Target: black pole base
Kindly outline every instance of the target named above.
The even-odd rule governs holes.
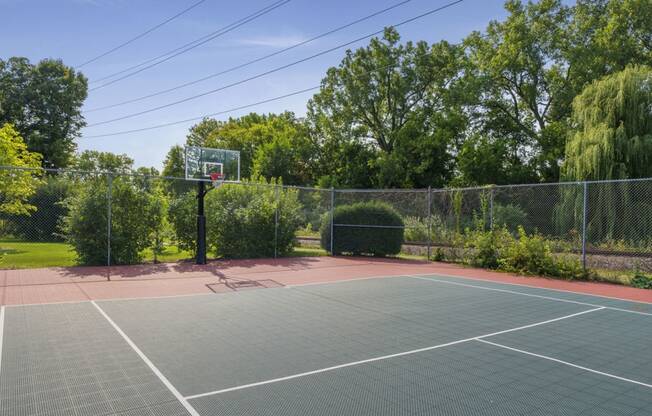
[[[206,232],[205,234],[206,226],[206,217],[203,215],[198,215],[197,218],[197,247],[196,264],[206,264]]]

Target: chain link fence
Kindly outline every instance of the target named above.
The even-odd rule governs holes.
[[[300,245],[303,250],[336,249],[344,239],[375,229],[398,229],[402,234],[401,253],[425,259],[432,258],[433,250],[462,251],[466,232],[501,227],[514,234],[521,230],[543,236],[555,252],[578,257],[587,268],[652,271],[652,179],[478,187],[455,189],[381,190],[326,189],[250,183],[224,184],[220,192],[210,191],[206,197],[206,238],[209,258],[276,257],[292,255]],[[106,173],[1,167],[0,177],[0,268],[66,266],[79,264],[112,265],[193,259],[196,248],[197,183],[180,178],[140,175],[129,173]],[[344,208],[369,203],[382,204],[400,217],[400,222],[384,226],[373,218],[333,220],[333,215]]]

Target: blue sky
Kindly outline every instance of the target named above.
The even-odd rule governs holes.
[[[0,15],[4,16],[0,31],[0,59],[23,55],[34,62],[44,58],[61,58],[67,65],[76,66],[153,26],[193,4],[196,0],[0,0]],[[219,71],[286,47],[394,4],[401,0],[334,0],[328,1],[293,0],[266,15],[187,53],[121,82],[90,92],[84,108],[90,109],[116,103],[151,93]],[[85,136],[116,132],[180,120],[244,105],[319,84],[327,68],[338,64],[344,53],[342,49],[310,61],[250,82],[185,103],[130,119],[84,129],[84,136],[77,141],[80,150],[93,149],[127,154],[136,160],[136,166],[153,166],[160,168],[166,153],[173,144],[182,144],[191,122],[156,130],[103,138],[89,138]],[[145,37],[81,69],[90,82],[178,47],[269,5],[274,0],[207,0],[194,9]],[[85,114],[89,124],[111,119],[174,101],[240,80],[354,39],[447,3],[447,0],[413,0],[405,5],[338,33],[240,70],[176,91],[132,104]],[[504,19],[503,0],[466,0],[460,4],[399,28],[403,40],[423,40],[434,42],[445,39],[455,43],[473,30],[483,30],[491,19]],[[224,119],[253,111],[266,112],[294,111],[298,115],[305,115],[305,105],[311,93],[301,95],[220,116]],[[364,40],[352,48],[368,43]]]

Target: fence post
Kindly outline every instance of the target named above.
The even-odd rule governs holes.
[[[428,232],[427,239],[427,261],[430,261],[431,257],[431,247],[432,243],[431,238],[431,217],[432,195],[431,188],[429,185],[427,192],[428,192],[427,197],[427,234]]]
[[[111,173],[108,173],[107,200],[107,266],[111,266],[111,239],[112,217],[112,182],[113,178]]]
[[[489,211],[489,230],[491,231],[493,230],[494,214],[494,187],[492,184],[490,190]]]
[[[586,270],[586,252],[587,230],[588,204],[588,184],[585,180],[583,183],[583,209],[582,232],[582,259],[583,269]]]
[[[275,220],[274,243],[274,258],[277,258],[278,254],[278,237],[279,215],[279,206],[280,202],[279,193],[279,186],[277,183],[274,188],[275,192]]]
[[[333,187],[331,187],[331,194],[330,215],[330,252],[332,256],[333,254],[334,240],[334,206],[335,192]]]

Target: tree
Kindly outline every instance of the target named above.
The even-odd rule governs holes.
[[[86,150],[77,156],[74,160],[73,164],[75,169],[87,172],[97,172],[126,173],[130,173],[133,168],[134,160],[125,154],[117,154],[109,152],[104,152],[92,150]]]
[[[573,102],[573,123],[575,127],[566,147],[566,160],[564,164],[563,177],[567,180],[600,180],[648,177],[652,176],[652,98],[652,69],[644,66],[634,66],[595,82],[586,88]]]
[[[420,181],[447,174],[436,174],[414,175],[402,172],[394,176],[399,169],[420,164],[416,169],[426,172],[434,170],[446,170],[446,165],[440,162],[451,157],[446,154],[448,144],[455,136],[463,131],[464,125],[459,123],[451,134],[440,135],[437,131],[440,127],[440,121],[450,122],[454,117],[447,117],[455,108],[450,101],[459,71],[459,61],[461,49],[443,42],[430,46],[425,42],[399,44],[400,38],[395,29],[387,28],[382,39],[373,38],[368,46],[354,51],[347,51],[346,56],[338,67],[329,69],[319,92],[308,103],[308,121],[319,145],[331,148],[330,141],[338,147],[354,142],[377,150],[376,159],[368,161],[370,165],[378,165],[378,173],[382,177],[373,179],[374,185],[389,186],[429,186]],[[423,146],[437,154],[428,166],[423,166],[413,152],[405,148],[394,157],[390,156],[403,145],[418,147]],[[343,169],[340,160],[327,159],[321,169],[321,174],[331,174]],[[432,117],[437,112],[438,118]]]
[[[0,214],[26,215],[32,212],[37,208],[29,203],[29,199],[35,192],[40,182],[36,175],[41,164],[41,154],[30,152],[22,138],[12,125],[6,123],[0,130],[0,166],[11,166],[17,169],[0,169]],[[28,168],[23,171],[19,168]]]
[[[566,147],[566,158],[562,171],[564,180],[598,180],[652,177],[652,74],[652,69],[644,66],[632,66],[618,73],[606,77],[591,84],[573,102],[573,132]],[[637,243],[652,233],[652,189],[635,183],[590,184],[588,229],[589,241],[596,242],[604,239],[630,241]],[[583,196],[580,189],[569,188],[564,194],[558,214],[560,224],[581,223],[583,212]]]
[[[6,61],[0,60],[0,124],[12,123],[24,139],[30,151],[37,152],[43,155],[42,162],[45,167],[54,167],[59,168],[68,166],[76,147],[74,140],[79,137],[81,128],[86,125],[80,109],[87,95],[87,80],[81,73],[77,73],[73,68],[65,66],[61,60],[44,59],[34,66],[25,58],[14,57]]]
[[[309,151],[305,147],[307,143],[306,130],[292,112],[285,112],[281,114],[263,115],[252,113],[239,118],[231,118],[227,121],[209,121],[210,119],[202,121],[208,125],[216,125],[217,127],[209,133],[203,145],[207,147],[227,149],[240,151],[241,163],[241,178],[248,178],[252,176],[254,158],[259,147],[267,143],[273,142],[276,138],[283,137],[290,141],[293,147],[300,148],[299,154],[306,156],[303,163],[309,163],[313,157],[308,155]]]
[[[559,179],[570,122],[573,99],[591,82],[633,64],[651,64],[652,10],[649,0],[578,0],[574,6],[566,6],[559,0],[545,0],[525,3],[519,0],[508,0],[505,5],[509,15],[503,22],[491,21],[484,34],[474,33],[464,40],[470,64],[466,75],[473,80],[477,101],[470,112],[475,124],[476,131],[489,138],[491,142],[509,140],[510,156],[519,155],[521,166],[530,166],[541,181],[555,181]]]
[[[163,168],[162,172],[163,176],[176,177],[181,178],[185,177],[185,166],[184,151],[183,147],[178,145],[174,145],[168,152],[165,159]]]
[[[312,145],[304,128],[297,124],[288,124],[283,132],[279,131],[274,136],[271,141],[260,145],[257,149],[253,160],[252,173],[254,177],[263,177],[268,180],[275,178],[281,179],[285,185],[307,185],[312,181],[311,162],[314,153]]]

